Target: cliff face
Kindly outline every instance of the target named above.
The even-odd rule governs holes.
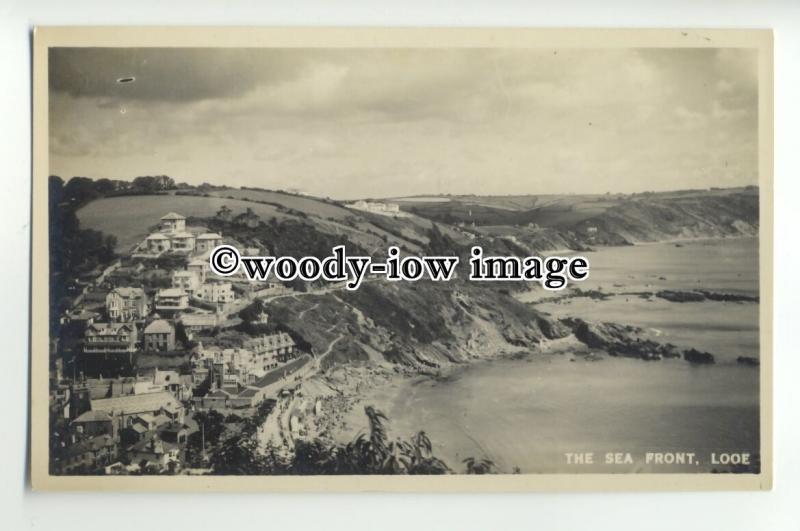
[[[531,250],[538,251],[568,248],[578,250],[596,245],[619,245],[679,238],[703,238],[757,235],[759,222],[759,190],[754,187],[720,190],[692,190],[675,192],[578,196],[530,196],[515,209],[499,198],[454,197],[445,203],[416,203],[404,207],[417,214],[442,223],[459,224],[485,237],[510,239]]]
[[[657,344],[639,337],[636,331],[620,325],[586,323],[575,320],[557,321],[514,299],[508,292],[520,289],[519,283],[485,284],[467,282],[465,271],[461,278],[448,283],[367,281],[355,292],[340,290],[321,295],[306,295],[273,301],[269,313],[304,337],[323,358],[323,366],[363,361],[390,362],[406,367],[424,370],[520,350],[534,350],[543,340],[559,338],[572,334],[587,346],[612,352],[616,355],[652,359],[682,355],[674,346]],[[461,226],[478,234],[475,239],[456,242],[441,234],[464,234],[438,221],[442,233],[433,234],[420,230],[414,239],[429,241],[421,252],[460,253],[465,264],[468,245],[481,244],[487,254],[511,255],[532,254],[554,249],[577,249],[606,244],[618,245],[675,238],[720,237],[758,234],[758,190],[736,190],[643,194],[588,200],[580,198],[536,210],[538,221],[512,225]],[[382,227],[387,231],[392,223],[406,223],[406,232],[412,229],[408,222],[382,217]],[[448,217],[461,215],[464,209],[449,204]],[[492,207],[483,207],[480,214],[491,222]],[[424,204],[416,211],[425,216]],[[512,215],[505,209],[503,219]]]
[[[270,303],[270,312],[310,342],[317,354],[325,354],[324,365],[371,360],[379,362],[387,361],[418,369],[435,368],[454,363],[496,356],[500,353],[534,349],[543,340],[563,337],[571,333],[570,327],[550,318],[519,302],[497,287],[476,287],[463,283],[454,283],[450,286],[427,282],[413,283],[393,283],[377,282],[362,286],[358,291],[280,299]]]
[[[673,197],[626,201],[605,211],[599,215],[582,221],[569,229],[596,243],[608,243],[652,241],[676,238],[727,237],[732,236],[754,236],[758,234],[759,214],[758,196],[754,194],[740,193],[730,195]],[[590,227],[597,230],[593,236]]]

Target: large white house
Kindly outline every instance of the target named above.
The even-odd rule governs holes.
[[[205,233],[198,236],[196,239],[195,249],[197,253],[207,253],[211,251],[216,247],[222,244],[222,235],[215,233]]]
[[[156,293],[155,302],[155,309],[158,311],[181,311],[188,308],[188,296],[185,291],[179,288],[170,288],[160,290]]]
[[[199,298],[207,302],[218,303],[229,303],[235,301],[235,296],[230,282],[210,282],[210,283],[206,283],[201,286],[198,294]]]
[[[170,212],[160,218],[160,228],[161,232],[172,233],[184,232],[186,229],[186,218],[178,213]]]
[[[399,217],[401,213],[399,205],[395,203],[379,202],[369,202],[364,200],[360,200],[348,205],[352,208],[377,214]]]

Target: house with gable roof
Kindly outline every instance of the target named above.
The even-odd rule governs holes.
[[[163,319],[157,319],[148,324],[144,331],[144,351],[171,351],[175,349],[175,329],[169,322]]]
[[[148,303],[148,299],[143,289],[139,287],[118,287],[113,289],[106,295],[105,306],[109,319],[116,321],[131,321],[141,319],[147,315],[149,307]]]

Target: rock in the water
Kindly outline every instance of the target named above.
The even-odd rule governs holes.
[[[716,362],[713,355],[707,352],[700,351],[696,349],[692,348],[683,352],[683,356],[685,360],[691,363],[696,364],[712,364]]]

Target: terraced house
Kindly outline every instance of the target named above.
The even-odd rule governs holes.
[[[256,353],[262,358],[272,360],[283,363],[295,357],[295,342],[290,335],[284,332],[274,333],[276,334],[263,335],[254,337],[245,342],[245,348],[249,349]]]

